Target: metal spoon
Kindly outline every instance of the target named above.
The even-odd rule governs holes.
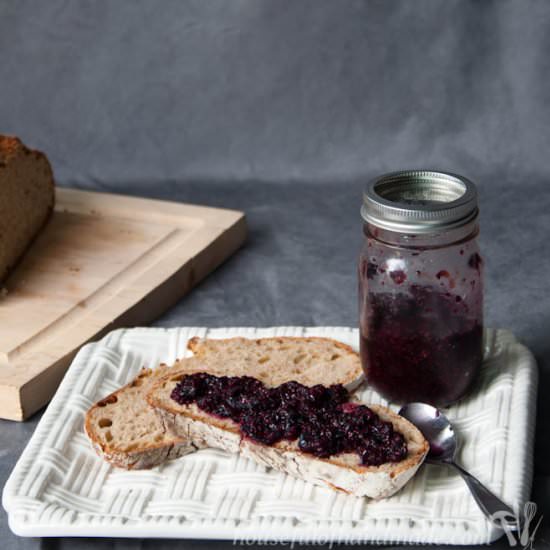
[[[485,515],[497,526],[510,530],[517,530],[518,526],[515,512],[488,489],[478,480],[456,463],[455,458],[457,446],[457,438],[452,425],[445,415],[433,406],[423,403],[411,403],[402,407],[398,413],[416,426],[424,435],[431,447],[426,459],[428,463],[451,466],[459,472],[467,484],[476,502]]]

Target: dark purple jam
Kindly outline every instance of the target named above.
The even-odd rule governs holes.
[[[242,434],[255,441],[268,445],[272,445],[282,440],[297,440],[301,451],[323,458],[344,452],[357,453],[363,465],[374,466],[387,462],[399,462],[407,456],[407,446],[402,435],[394,430],[391,423],[383,421],[368,407],[349,402],[349,392],[341,385],[307,387],[294,381],[273,388],[267,387],[257,379],[245,376],[237,377],[219,377],[205,373],[197,373],[184,377],[172,391],[171,398],[181,405],[195,403],[202,410],[217,417],[230,419],[239,424]]]
[[[469,315],[468,307],[459,295],[417,285],[410,285],[408,294],[400,292],[372,293],[368,295],[368,313],[366,321],[366,333],[361,338],[361,355],[369,383],[382,394],[397,402],[421,401],[437,405],[447,405],[456,401],[467,392],[474,380],[482,360],[482,327],[479,319],[475,320]]]

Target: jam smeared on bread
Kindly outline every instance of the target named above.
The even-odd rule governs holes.
[[[349,402],[349,393],[342,385],[337,384],[326,387],[320,384],[309,387],[292,380],[275,387],[268,387],[259,380],[248,376],[216,376],[202,371],[183,377],[171,393],[171,398],[181,405],[195,404],[203,411],[219,418],[230,419],[237,423],[243,435],[258,443],[273,445],[283,440],[297,440],[300,451],[322,458],[326,458],[343,453],[358,453],[362,465],[375,466],[390,462],[399,462],[407,457],[407,446],[403,435],[394,430],[392,423],[381,420],[379,416],[365,405]]]
[[[0,283],[6,278],[47,221],[54,207],[54,182],[51,167],[45,155],[37,151],[28,149],[18,138],[0,135]]]

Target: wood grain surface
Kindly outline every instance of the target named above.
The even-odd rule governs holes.
[[[58,189],[54,216],[6,283],[7,294],[0,298],[0,418],[23,420],[44,405],[52,396],[70,361],[80,346],[114,328],[148,323],[172,305],[237,249],[245,240],[246,224],[243,212],[66,189]]]

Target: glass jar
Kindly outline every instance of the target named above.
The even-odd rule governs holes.
[[[362,362],[369,384],[389,400],[400,403],[420,401],[440,406],[448,405],[463,397],[472,386],[481,365],[483,345],[483,295],[482,262],[477,243],[478,227],[477,193],[473,183],[457,175],[427,171],[407,171],[389,174],[376,179],[367,187],[361,212],[364,222],[365,242],[359,259],[360,349]]]

